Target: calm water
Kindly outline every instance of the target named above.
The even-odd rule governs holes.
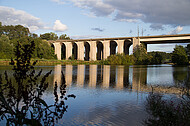
[[[162,93],[166,95],[178,95],[179,89],[177,88],[183,86],[187,83],[189,83],[190,69],[189,67],[173,67],[170,65],[163,65],[141,66],[131,66],[127,67],[123,66],[112,66],[106,65],[102,66],[92,65],[78,65],[76,66],[68,65],[64,66],[59,65],[55,66],[50,66],[36,67],[37,70],[43,69],[44,74],[50,70],[53,70],[53,74],[47,79],[51,84],[45,94],[43,98],[49,103],[53,103],[54,99],[53,93],[54,81],[61,82],[61,71],[64,71],[67,86],[67,90],[68,94],[75,94],[77,98],[73,99],[69,99],[66,103],[69,107],[68,111],[64,115],[63,119],[59,120],[59,122],[55,125],[121,125],[132,125],[136,126],[143,125],[143,121],[149,117],[145,110],[145,102],[149,92],[153,91],[152,90],[151,86],[158,86],[159,88],[155,88],[154,91]],[[0,66],[0,73],[3,73],[6,69],[11,76],[11,67],[4,67]],[[166,87],[172,87],[174,86],[176,90],[171,90]],[[4,125],[3,120],[0,124]]]

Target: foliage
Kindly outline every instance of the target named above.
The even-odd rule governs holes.
[[[43,94],[48,87],[49,83],[45,79],[51,74],[51,70],[47,73],[40,79],[42,73],[42,69],[40,72],[36,73],[34,66],[37,61],[32,64],[31,63],[32,52],[35,50],[35,45],[34,41],[29,40],[28,43],[22,43],[21,41],[17,41],[17,44],[15,50],[16,59],[11,61],[10,65],[13,65],[13,71],[14,79],[9,79],[6,71],[4,75],[5,79],[0,74],[0,115],[1,119],[6,119],[8,125],[54,125],[54,121],[60,119],[66,111],[68,107],[63,100],[67,100],[70,97],[76,97],[74,94],[65,96],[66,95],[66,91],[65,78],[62,72],[62,81],[60,85],[60,99],[57,93],[58,85],[55,81],[54,94],[55,98],[55,102],[53,105],[49,105],[41,98]]]
[[[45,41],[38,37],[38,35],[33,33],[30,33],[29,29],[23,26],[19,25],[14,26],[10,25],[11,26],[2,25],[1,21],[0,23],[0,59],[10,59],[15,57],[13,50],[16,46],[17,45],[17,41],[20,41],[22,44],[27,43],[28,43],[29,39],[30,41],[34,41],[35,45],[35,48],[34,53],[32,56],[33,58],[48,59],[56,59],[56,54],[55,56],[54,51],[50,44],[46,41]],[[48,36],[52,39],[58,38],[56,34],[54,33],[49,33],[50,36]]]
[[[188,44],[186,48],[188,57],[189,62],[190,60],[190,44]]]
[[[21,25],[14,25],[16,26],[10,25],[8,26],[4,25],[0,25],[0,35],[3,35],[1,34],[8,36],[10,40],[15,39],[22,37],[29,36],[30,34],[29,29]]]
[[[153,57],[147,54],[147,52],[144,44],[139,45],[141,46],[137,46],[133,54],[134,56],[134,60],[135,64],[142,65],[142,64],[145,65],[146,64],[150,64]]]
[[[39,38],[35,39],[34,38],[35,46],[35,50],[33,56],[33,58],[38,58],[43,59],[41,58],[46,59],[56,59],[57,58],[55,54],[54,55],[54,50],[46,40],[42,40]]]
[[[62,40],[70,40],[70,36],[69,38],[66,34],[63,34],[59,36],[59,39]]]
[[[171,54],[170,53],[162,52],[156,52],[152,51],[154,52],[148,52],[148,55],[152,56],[152,60],[151,60],[150,64],[161,64],[165,61],[167,61],[165,60],[171,61]]]
[[[9,36],[3,35],[1,35],[0,38],[0,59],[11,59],[9,58],[13,57],[13,43],[12,45],[8,37]]]
[[[184,65],[188,64],[188,57],[186,51],[184,47],[180,45],[176,45],[176,47],[175,47],[173,52],[172,55],[172,62],[176,65]]]
[[[127,55],[123,54],[116,54],[118,55],[113,55],[109,56],[106,60],[102,61],[103,64],[106,64],[109,65],[107,64],[112,65],[131,65],[133,63],[132,60],[132,56]]]
[[[147,126],[153,126],[151,125],[160,126],[164,125],[171,126],[181,126],[190,125],[190,98],[189,96],[185,96],[179,101],[173,101],[172,99],[168,100],[165,99],[159,94],[150,93],[148,97],[147,96],[146,107],[146,111],[153,117],[151,117],[144,121]]]
[[[56,34],[52,32],[48,33],[42,34],[40,36],[41,39],[50,40],[57,40],[58,38],[57,34]]]

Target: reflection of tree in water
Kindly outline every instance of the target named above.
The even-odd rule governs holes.
[[[66,95],[66,91],[65,78],[62,72],[62,81],[59,88],[60,93],[60,97],[58,97],[58,85],[55,81],[54,93],[55,101],[53,105],[48,105],[42,98],[43,94],[47,89],[49,84],[46,80],[51,73],[51,71],[47,72],[41,79],[42,70],[37,73],[34,69],[35,61],[31,66],[31,62],[30,62],[32,55],[35,46],[33,41],[28,41],[28,44],[22,44],[18,41],[15,52],[16,57],[15,61],[11,60],[11,65],[13,65],[13,71],[14,79],[9,78],[5,71],[4,78],[0,74],[0,116],[2,120],[6,119],[8,125],[25,125],[23,124],[30,125],[54,125],[55,120],[60,119],[66,111],[68,107],[64,101],[68,99],[68,97],[76,97],[73,95]],[[40,82],[37,81],[40,79]]]
[[[189,71],[190,68],[188,67],[174,67],[173,70],[174,68],[173,75],[173,76],[176,86],[188,86],[188,85],[190,81],[190,69]],[[183,72],[182,70],[183,68]]]
[[[111,66],[110,73],[110,82],[109,87],[114,88],[116,87],[116,66]]]

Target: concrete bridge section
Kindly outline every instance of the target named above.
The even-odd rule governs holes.
[[[81,60],[87,60],[93,61],[98,60],[105,59],[109,56],[116,53],[120,54],[122,53],[129,54],[129,49],[132,44],[133,46],[133,51],[142,43],[146,44],[144,45],[151,44],[159,44],[178,43],[190,43],[190,34],[181,34],[177,35],[169,35],[155,36],[151,36],[131,37],[127,37],[109,38],[105,38],[87,39],[67,40],[59,40],[54,41],[52,40],[47,42],[49,42],[54,45],[56,55],[58,60],[65,59],[67,60],[73,56],[74,59]]]

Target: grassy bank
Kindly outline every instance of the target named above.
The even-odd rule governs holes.
[[[54,60],[40,59],[32,59],[32,61],[36,61],[36,60],[38,61],[36,65],[40,66],[44,65],[48,66],[60,64],[63,65],[71,64],[72,65],[84,64],[86,65],[95,64],[99,65],[97,64],[101,64],[101,61],[86,61],[72,60]],[[0,59],[0,65],[3,66],[9,65],[9,62],[12,60],[8,59]]]

